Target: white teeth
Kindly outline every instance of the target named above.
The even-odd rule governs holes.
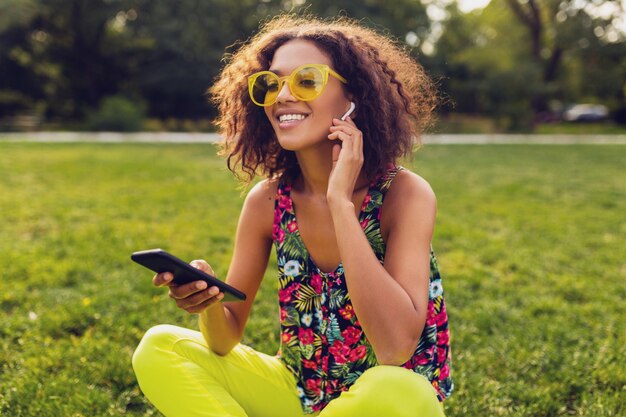
[[[281,122],[293,120],[303,120],[306,116],[307,115],[299,114],[287,114],[279,116],[279,121]]]

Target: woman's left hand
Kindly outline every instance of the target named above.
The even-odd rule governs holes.
[[[351,202],[354,188],[359,177],[364,160],[363,153],[363,138],[362,133],[349,116],[345,121],[338,119],[333,119],[333,124],[330,128],[329,140],[337,140],[342,142],[333,145],[332,154],[333,164],[329,179],[327,194],[327,198],[329,202],[333,201],[338,202],[344,201]]]

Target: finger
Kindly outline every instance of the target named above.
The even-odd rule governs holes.
[[[358,156],[361,158],[363,157],[363,136],[361,131],[357,130],[356,134],[354,136],[354,149]]]
[[[355,144],[358,145],[354,148],[359,148],[354,150],[357,150],[361,155],[363,151],[363,138],[362,133],[358,128],[354,122],[351,117],[348,116],[346,120],[349,124],[351,126],[356,130],[355,135]]]
[[[220,293],[216,286],[211,288],[201,291],[182,299],[177,299],[176,302],[177,306],[183,309],[187,310],[194,307],[204,303],[208,300],[215,298],[223,299],[223,293]]]
[[[215,275],[215,273],[209,264],[204,260],[194,260],[189,263],[196,268],[201,270],[211,275]]]
[[[345,120],[343,120],[336,118],[333,119],[333,125],[338,126],[342,125],[351,126],[349,125],[356,127],[356,126],[352,121],[352,125],[348,120],[350,119],[349,117]]]
[[[352,144],[354,140],[354,136],[343,131],[338,131],[332,133],[327,136],[331,140],[340,140],[342,143],[342,148],[344,148],[349,147],[349,151],[351,154],[353,148]]]
[[[329,127],[330,132],[331,131],[335,131],[342,130],[347,132],[354,133],[360,132],[360,131],[357,127],[353,125],[347,124],[347,122],[342,122],[342,124],[334,125]]]
[[[332,155],[333,167],[335,166],[339,158],[339,157],[341,150],[341,145],[339,144],[334,144],[332,148]]]
[[[171,282],[173,278],[173,274],[169,272],[163,272],[165,273],[161,273],[154,275],[152,280],[153,284],[154,285],[158,287],[167,285]]]
[[[353,150],[356,156],[360,155],[363,151],[363,146],[362,133],[352,122],[352,125],[332,126],[331,129],[332,133],[342,132],[346,133],[350,136],[353,143],[354,143]],[[337,135],[333,136],[328,139],[336,138]]]
[[[217,303],[223,299],[223,293],[221,293],[217,296],[207,300],[204,302],[192,307],[185,309],[188,312],[192,314],[198,314],[205,310],[211,306]]]
[[[341,140],[341,152],[337,153],[338,154],[333,153],[333,161],[336,162],[341,158],[343,160],[350,160],[357,163],[362,163],[364,159],[362,148],[362,141],[360,135],[348,135],[344,132],[336,132],[332,135],[338,140]]]
[[[357,128],[351,126],[345,125],[343,126],[331,126],[329,130],[330,130],[329,139],[331,134],[332,136],[334,133],[343,132],[355,138],[362,138],[362,132]]]
[[[328,134],[328,138],[331,140],[339,140],[343,142],[344,141],[349,140],[353,137],[352,136],[351,134],[341,130]]]
[[[357,128],[357,127],[353,120],[349,115],[346,119],[346,122],[350,125],[356,128]]]
[[[177,300],[186,298],[193,294],[194,294],[207,288],[207,283],[203,281],[197,281],[181,285],[174,285],[170,286],[169,293],[169,297]]]

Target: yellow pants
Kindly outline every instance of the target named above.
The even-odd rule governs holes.
[[[304,416],[296,389],[295,378],[278,358],[258,352],[249,347],[240,344],[224,357],[210,351],[200,332],[169,325],[160,325],[149,329],[133,355],[133,366],[141,389],[148,399],[166,416],[216,416],[293,417]],[[318,415],[322,417],[342,416],[379,417],[444,417],[443,408],[437,399],[434,389],[426,378],[404,368],[392,366],[377,366],[366,371],[349,389],[327,405]]]

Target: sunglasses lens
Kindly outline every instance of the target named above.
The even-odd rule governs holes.
[[[324,78],[322,73],[318,68],[312,67],[304,67],[297,72],[294,76],[291,84],[292,94],[302,101],[309,101],[314,99],[322,93],[324,85]]]
[[[324,73],[318,68],[311,66],[305,66],[288,78],[290,91],[298,99],[304,101],[310,101],[318,97],[322,92],[324,88]],[[267,72],[257,75],[252,84],[250,91],[251,97],[254,103],[260,106],[268,106],[275,103],[279,95],[282,83],[280,78],[275,74]]]
[[[255,80],[253,84],[251,93],[253,101],[257,104],[263,106],[271,105],[275,102],[279,92],[279,86],[280,82],[277,76],[270,74],[260,74]]]

